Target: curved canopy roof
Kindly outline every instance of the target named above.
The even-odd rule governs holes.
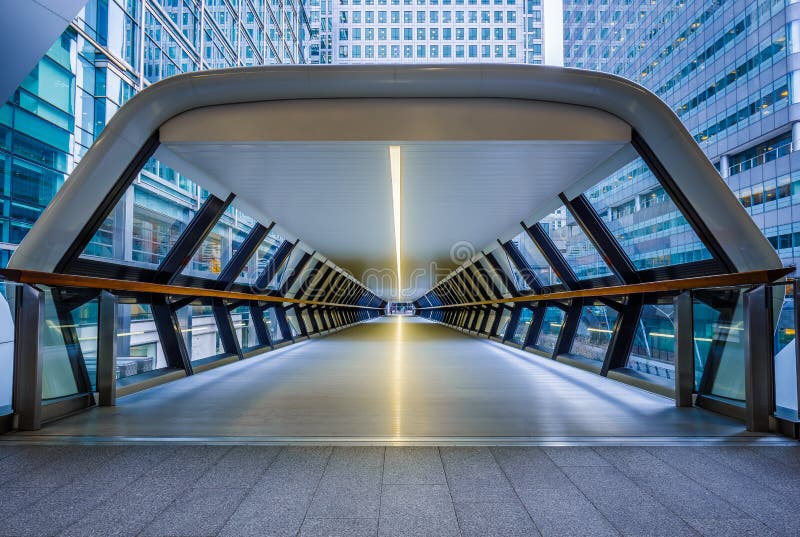
[[[119,193],[126,169],[155,134],[158,138],[157,158],[193,179],[222,200],[234,194],[237,206],[263,224],[277,223],[276,231],[323,254],[386,299],[396,296],[395,251],[390,145],[402,148],[401,249],[404,298],[417,299],[473,252],[490,249],[520,233],[519,221],[536,222],[639,154],[646,155],[662,181],[667,181],[674,201],[726,271],[741,271],[781,267],[779,258],[673,112],[654,95],[629,81],[601,73],[541,66],[276,66],[193,73],[169,78],[141,92],[116,114],[9,262],[9,267],[49,271],[64,269],[64,261],[93,230],[89,229]]]

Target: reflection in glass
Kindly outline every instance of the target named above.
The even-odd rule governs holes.
[[[137,180],[128,189],[116,206],[106,218],[83,252],[81,257],[93,257],[119,261],[148,268],[156,268],[166,255],[193,217],[197,209],[197,203],[194,197],[198,190],[195,184],[154,159],[150,159]],[[165,195],[164,188],[170,188],[169,196]]]
[[[554,350],[561,330],[563,326],[565,313],[560,308],[549,306],[546,307],[541,329],[533,347],[546,353],[551,354]]]
[[[0,416],[10,413],[12,405],[12,394],[14,361],[13,356],[14,351],[15,303],[17,291],[20,285],[13,283],[0,281]]]
[[[65,338],[65,331],[74,327],[74,323],[68,321],[62,324],[56,309],[52,290],[48,289],[45,293],[45,316],[42,328],[42,347],[43,360],[42,383],[42,399],[47,400],[77,394],[78,388]],[[70,351],[74,352],[74,347]]]
[[[294,308],[285,311],[285,317],[290,329],[292,338],[297,337],[300,333],[300,327]]]
[[[512,240],[517,246],[522,256],[540,283],[545,286],[553,285],[561,283],[561,281],[546,260],[544,256],[530,237],[527,232],[523,232]]]
[[[796,329],[794,322],[794,305],[793,289],[790,285],[785,288],[785,293],[781,302],[781,309],[777,316],[774,336],[775,400],[777,409],[785,409],[797,412],[798,408],[798,394],[797,389],[798,375],[795,343]],[[780,297],[784,289],[776,286],[773,291],[776,297]]]
[[[628,367],[647,374],[669,379],[674,379],[674,366],[675,358],[674,347],[675,341],[674,308],[673,304],[648,304],[643,307],[628,362]]]
[[[216,279],[241,246],[256,223],[254,220],[231,206],[220,219],[209,234],[205,238],[190,262],[186,266],[183,273],[187,275]]]
[[[250,308],[247,306],[240,306],[231,310],[231,316],[233,323],[234,329],[240,345],[243,351],[260,345],[255,328],[252,323]]]
[[[585,192],[586,197],[637,268],[642,269],[654,268],[702,260],[711,258],[710,253],[691,228],[683,215],[641,158],[637,158]]]
[[[520,313],[520,317],[510,341],[519,344],[523,344],[532,320],[533,315],[533,311],[528,308],[523,308]]]
[[[278,343],[286,339],[281,329],[277,319],[276,307],[269,307],[264,310],[264,321],[267,327],[271,343]]]
[[[744,400],[745,396],[744,388],[743,305],[743,292],[737,289],[733,290],[720,289],[694,292],[694,303],[693,311],[695,354],[695,378],[697,391],[704,390],[714,395],[736,400]],[[705,368],[713,367],[710,388],[701,387],[701,382]]]
[[[593,360],[604,361],[608,345],[611,339],[618,315],[617,311],[607,306],[593,306],[583,306],[579,324],[570,352]]]
[[[504,308],[502,311],[500,321],[498,324],[498,327],[494,335],[502,338],[505,336],[508,325],[511,318],[511,312]]]
[[[501,248],[497,248],[492,254],[499,263],[506,275],[514,284],[519,291],[526,291],[530,289],[524,278],[517,269],[513,262],[509,258],[506,252]]]
[[[187,351],[191,361],[207,358],[225,353],[215,320],[213,315],[211,306],[191,304],[178,310],[177,314]]]
[[[567,209],[563,205],[539,223],[540,224],[571,267],[578,279],[587,279],[612,275],[611,271],[593,245]]]
[[[143,373],[167,367],[166,359],[161,345],[152,313],[148,304],[137,304],[119,303],[117,310],[118,316],[116,378],[121,379]]]
[[[245,284],[253,286],[262,272],[264,271],[280,246],[284,241],[283,237],[273,232],[269,232],[253,256],[249,260],[247,265],[240,275],[236,278],[235,283]]]

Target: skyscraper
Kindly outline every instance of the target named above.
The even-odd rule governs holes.
[[[708,0],[688,2],[612,1],[600,3],[583,0],[564,1],[564,57],[566,66],[600,70],[623,76],[647,87],[672,107],[787,264],[796,265],[800,259],[800,161],[795,152],[800,143],[800,129],[797,125],[800,88],[792,54],[800,51],[800,22],[791,2],[784,0],[760,0],[753,2],[733,0]],[[598,203],[609,209],[604,216],[612,226],[616,218],[636,218],[642,227],[663,225],[657,217],[629,216],[646,209],[650,199],[634,196],[636,174],[618,175],[595,192]]]
[[[321,62],[338,64],[381,63],[496,63],[561,64],[561,2],[551,0],[321,0],[330,10],[330,15],[324,15]]]
[[[280,63],[306,63],[314,52],[310,40],[311,29],[303,1],[251,0],[89,0],[83,9],[0,111],[0,266],[5,266],[11,253],[117,109],[139,91],[158,80],[180,73],[207,69]],[[153,158],[136,183],[140,187],[132,203],[142,207],[128,223],[130,232],[126,242],[115,247],[132,249],[145,262],[154,258],[159,233],[197,208],[204,194],[189,178],[182,177]],[[232,211],[227,241],[231,241],[241,220]],[[113,247],[98,236],[95,242],[99,251]]]

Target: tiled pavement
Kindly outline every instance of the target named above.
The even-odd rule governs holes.
[[[258,536],[417,536],[649,536],[800,536],[800,447],[317,447],[132,445],[128,446],[0,446],[0,536]]]

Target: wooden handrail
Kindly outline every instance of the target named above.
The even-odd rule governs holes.
[[[276,296],[180,286],[114,279],[63,274],[15,269],[0,269],[0,275],[10,281],[34,285],[40,285],[94,289],[112,291],[144,293],[166,295],[187,296],[280,303],[289,303],[307,305],[378,310],[382,308],[292,298]]]
[[[590,298],[674,291],[682,291],[691,289],[765,284],[772,283],[784,276],[794,271],[794,267],[786,268],[754,271],[679,279],[587,289],[564,291],[521,296],[517,297],[417,308],[423,310],[432,309],[455,308],[521,302],[534,302],[571,299],[576,298]]]

